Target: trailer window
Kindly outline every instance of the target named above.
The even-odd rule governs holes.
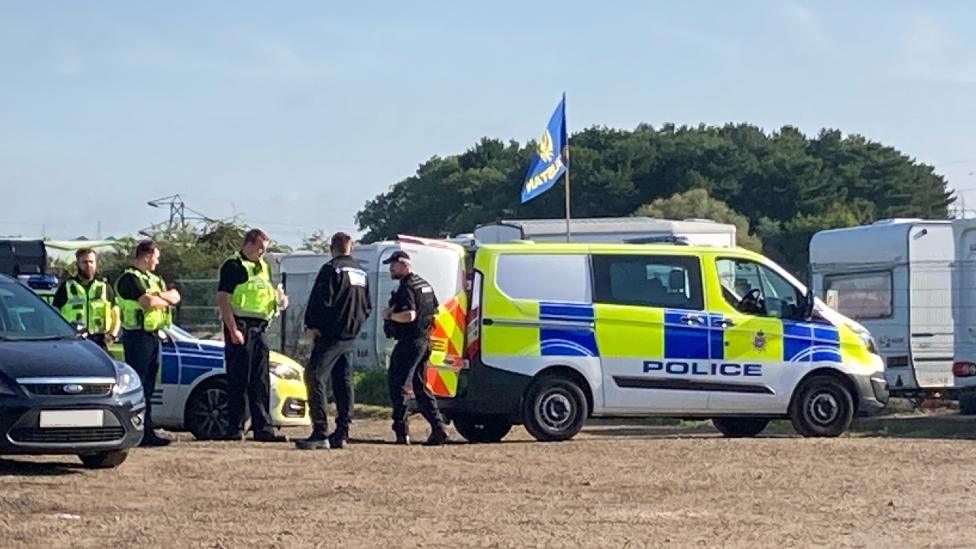
[[[828,291],[833,293],[834,308],[840,313],[853,319],[878,319],[892,317],[892,276],[890,272],[875,272],[839,275],[829,275],[824,277],[824,300],[828,300]]]

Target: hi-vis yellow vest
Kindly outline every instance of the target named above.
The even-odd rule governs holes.
[[[67,300],[60,310],[61,315],[67,320],[85,325],[89,334],[104,334],[110,331],[112,324],[113,304],[108,298],[108,286],[105,282],[98,280],[93,280],[87,289],[75,277],[66,281],[65,288]]]
[[[236,286],[231,296],[231,304],[234,315],[238,317],[270,320],[277,311],[277,293],[271,282],[271,271],[267,262],[261,259],[257,262],[250,261],[238,252],[225,261],[240,261],[248,275],[248,280]]]
[[[120,308],[121,318],[121,324],[124,329],[135,330],[156,331],[170,326],[172,322],[171,307],[159,308],[154,308],[147,311],[142,308],[138,301],[122,298],[118,291],[118,283],[116,283],[117,302]],[[153,273],[143,272],[134,268],[129,268],[124,272],[133,274],[137,279],[144,290],[150,294],[157,294],[165,291],[165,286],[161,278]]]

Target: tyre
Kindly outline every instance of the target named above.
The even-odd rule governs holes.
[[[506,416],[460,416],[453,419],[454,426],[460,435],[468,441],[474,443],[493,443],[501,441],[510,431],[512,424]]]
[[[725,437],[734,438],[753,437],[759,434],[765,429],[769,422],[768,418],[727,417],[721,418],[713,418],[712,422],[716,429],[720,431]]]
[[[967,415],[976,415],[976,392],[966,392],[959,395],[959,404],[960,414]]]
[[[853,396],[843,382],[831,376],[819,375],[806,379],[797,389],[790,407],[789,415],[795,430],[804,437],[836,437],[848,430],[853,419]]]
[[[580,431],[588,415],[588,404],[583,391],[577,383],[567,378],[555,376],[545,376],[534,381],[527,392],[524,401],[523,415],[525,429],[538,441],[560,441],[570,439]]]
[[[197,440],[209,440],[218,439],[224,436],[228,429],[228,393],[225,378],[217,378],[206,381],[195,389],[187,401],[184,416],[184,424]]]
[[[82,462],[85,468],[94,469],[103,469],[114,468],[120,465],[127,459],[128,451],[122,450],[117,451],[111,451],[92,454],[83,454],[78,456]]]

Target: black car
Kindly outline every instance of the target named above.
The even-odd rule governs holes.
[[[129,449],[139,444],[142,438],[145,402],[139,377],[133,369],[124,363],[112,360],[98,345],[85,339],[53,309],[19,281],[0,274],[0,454],[77,454],[87,468],[108,468],[117,466],[125,460]]]

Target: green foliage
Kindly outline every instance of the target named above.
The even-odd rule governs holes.
[[[704,189],[712,199],[745,217],[767,253],[800,274],[806,269],[808,237],[811,230],[890,217],[946,218],[954,197],[947,191],[945,178],[901,152],[857,135],[843,136],[839,130],[825,130],[810,138],[789,125],[769,134],[752,125],[679,127],[669,124],[657,129],[645,124],[630,131],[593,127],[572,135],[570,147],[573,217],[628,216],[643,205],[694,189]],[[477,225],[503,218],[562,218],[564,193],[561,185],[524,205],[519,204],[519,191],[535,145],[484,138],[467,152],[443,158],[433,157],[419,166],[417,172],[368,202],[356,216],[366,242],[393,237],[401,233],[431,236],[469,232]],[[759,245],[740,229],[740,243],[749,247]]]
[[[747,217],[732,210],[723,202],[710,197],[708,191],[702,188],[696,188],[683,193],[677,193],[668,198],[657,199],[650,203],[639,208],[634,215],[663,219],[681,220],[691,218],[708,219],[721,223],[727,223],[735,226],[737,235],[737,245],[758,252],[762,252],[762,240],[750,232],[750,224]]]
[[[322,230],[316,230],[310,235],[304,237],[300,249],[311,251],[318,253],[330,253],[330,247],[331,237]]]
[[[358,404],[365,404],[381,406],[391,406],[389,395],[386,369],[369,368],[354,371],[352,375],[355,402]]]

